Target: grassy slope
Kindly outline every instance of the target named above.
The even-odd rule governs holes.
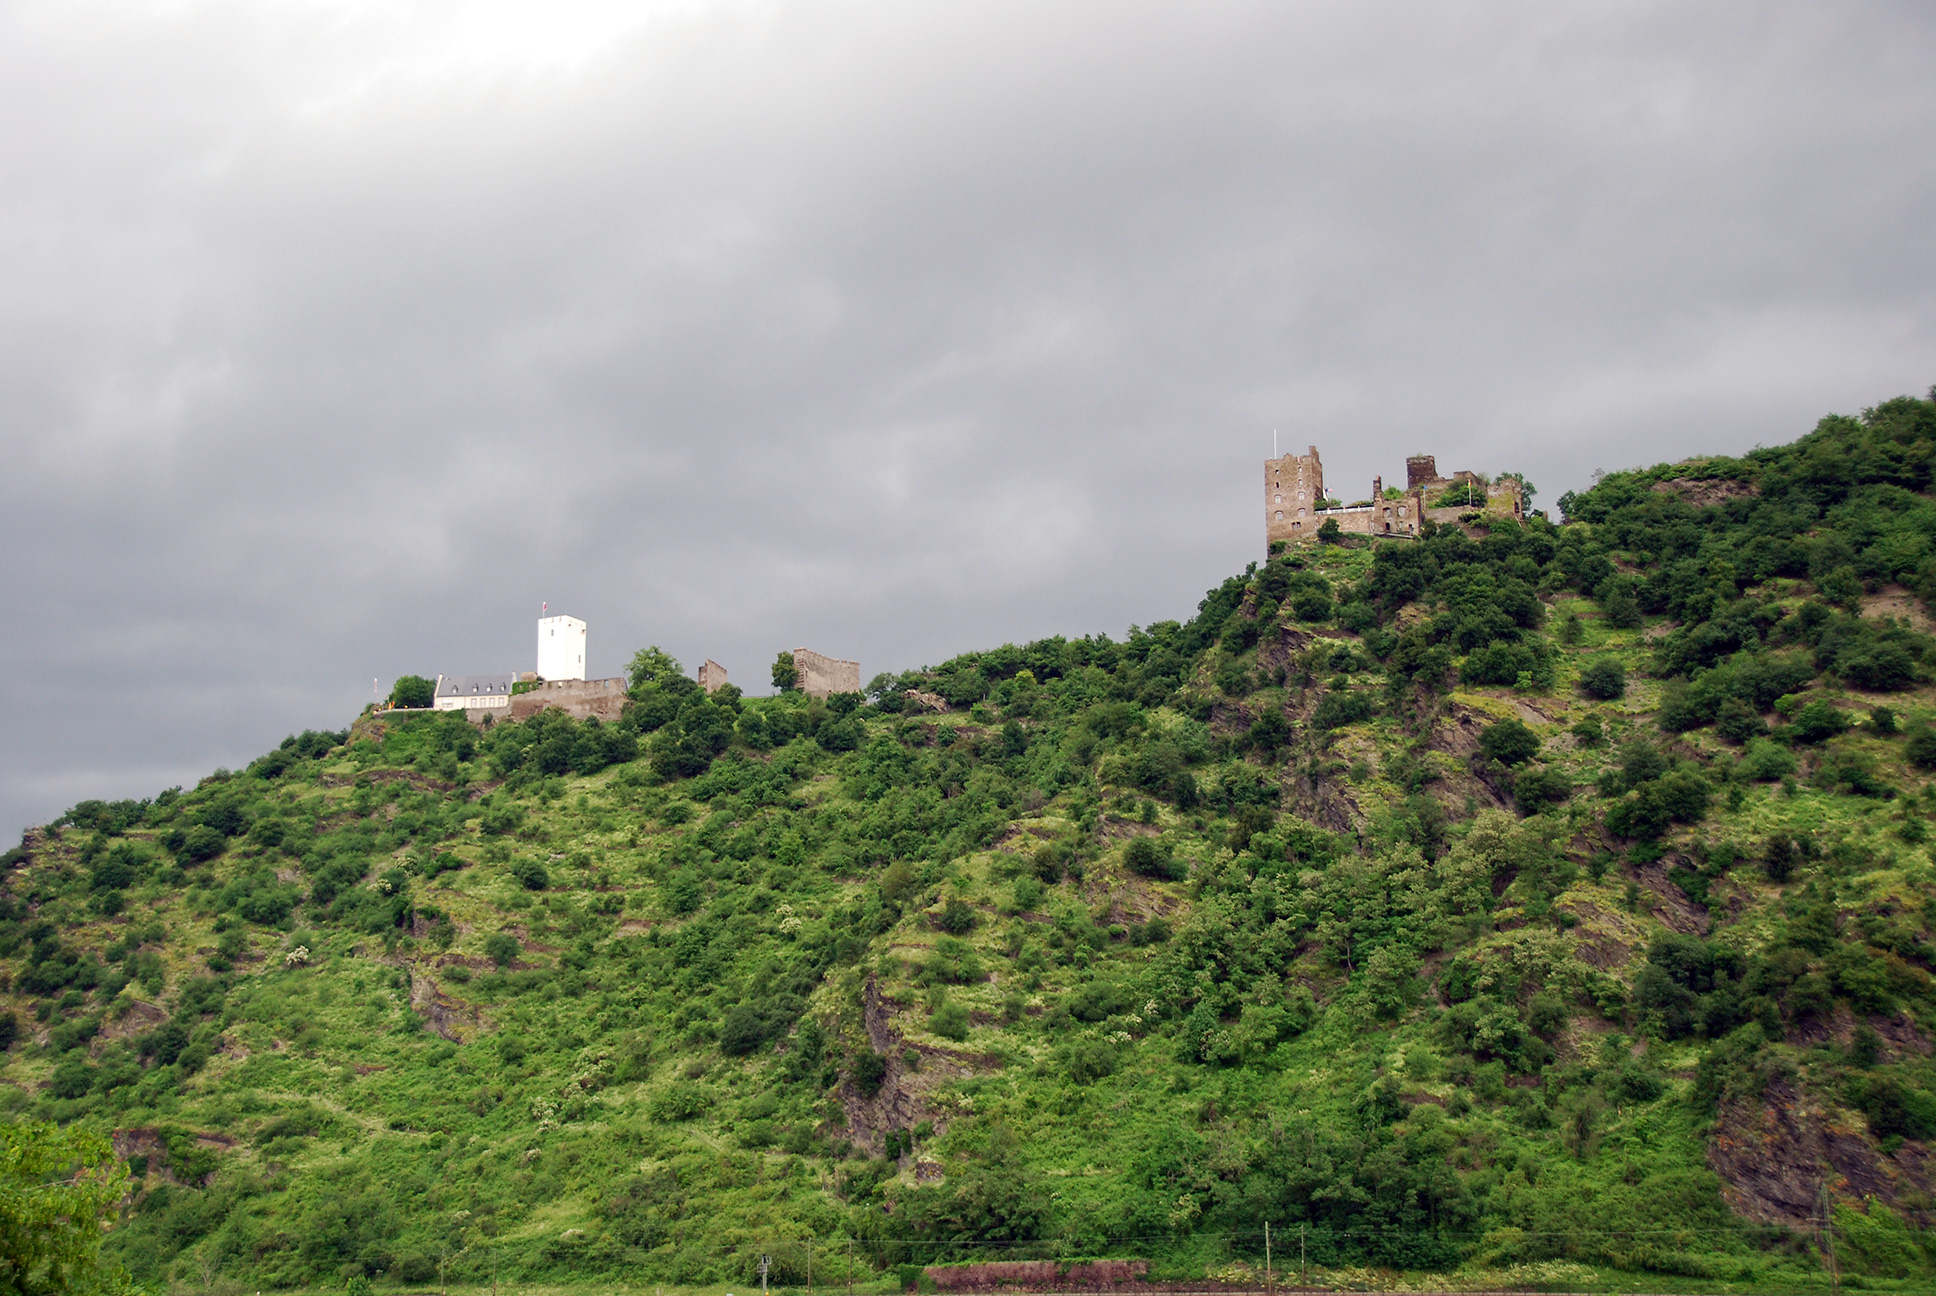
[[[32,836],[11,877],[14,1007],[26,1038],[6,1056],[4,1100],[17,1113],[110,1123],[148,1170],[115,1248],[140,1278],[309,1286],[361,1272],[408,1282],[502,1274],[559,1281],[602,1272],[680,1283],[749,1279],[752,1256],[774,1255],[778,1281],[839,1271],[852,1248],[868,1265],[1017,1254],[1153,1256],[1159,1272],[1202,1275],[1257,1262],[1266,1219],[1328,1266],[1463,1267],[1470,1281],[1574,1285],[1652,1269],[1640,1284],[1813,1283],[1819,1266],[1796,1228],[1753,1228],[1723,1203],[1768,1216],[1707,1168],[1716,1139],[1749,1137],[1768,1103],[1861,1149],[1832,1163],[1847,1261],[1881,1275],[1923,1272],[1920,1142],[1880,1144],[1848,1094],[1876,1066],[1924,1097],[1929,1001],[1913,975],[1933,875],[1918,832],[1929,789],[1896,738],[1860,726],[1826,748],[1861,752],[1898,797],[1853,797],[1815,787],[1811,746],[1789,786],[1728,776],[1735,749],[1709,729],[1655,734],[1663,681],[1644,677],[1668,617],[1613,630],[1590,596],[1542,585],[1551,627],[1577,613],[1581,642],[1551,647],[1550,685],[1394,689],[1372,718],[1324,732],[1309,723],[1323,694],[1384,688],[1394,669],[1338,623],[1273,616],[1242,635],[1157,626],[1122,651],[1060,645],[1039,687],[986,658],[979,690],[956,663],[910,682],[986,696],[945,717],[864,713],[858,751],[825,751],[812,738],[724,759],[705,779],[663,778],[645,758],[586,774],[497,778],[489,750],[460,761],[456,722],[429,717],[374,726],[275,777],[221,776],[113,831],[71,825]],[[1827,895],[1848,943],[1890,921],[1911,932],[1889,1006],[1838,991],[1815,1013],[1776,990],[1773,1030],[1676,1033],[1630,993],[1652,943],[1676,929],[1754,960],[1785,946],[1797,898]],[[1716,810],[1651,847],[1609,837],[1590,788],[1641,734],[1706,772]],[[1527,721],[1580,793],[1524,822],[1486,808],[1510,799],[1510,776],[1471,757],[1472,734],[1505,717]],[[251,824],[213,861],[185,866],[159,843],[228,802]],[[1936,716],[1928,686],[1866,698],[1826,679],[1815,690],[1859,711],[1884,701],[1912,725]],[[1748,862],[1784,831],[1816,843],[1816,857],[1782,886]],[[1574,687],[1584,661],[1611,654],[1628,664],[1627,696],[1594,703]],[[1308,566],[1341,591],[1367,587],[1373,553],[1327,548]],[[1127,869],[1129,845],[1149,839],[1188,867],[1169,880]],[[1276,711],[1293,720],[1281,753],[1243,750],[1251,724]],[[122,912],[101,917],[103,860],[131,869]],[[1250,617],[1265,594],[1238,581],[1204,615]],[[1801,576],[1756,585],[1767,602],[1798,606],[1816,592]],[[744,707],[820,727],[832,719],[778,698]],[[878,1046],[887,1064],[878,1095],[853,1079],[858,1059]],[[1585,713],[1603,718],[1612,743],[1585,746],[1570,731]],[[335,860],[354,878],[326,905],[313,888]],[[1190,769],[1202,800],[1178,799],[1163,759]],[[82,955],[66,987],[45,985],[62,949]],[[940,932],[950,900],[968,905],[972,927]],[[1388,631],[1421,621],[1418,602],[1383,614]],[[503,971],[486,943],[504,933],[519,943]],[[1496,1014],[1457,1029],[1458,999]],[[1858,1057],[1863,1022],[1881,1031],[1876,1057]],[[1261,785],[1280,818],[1245,810]]]

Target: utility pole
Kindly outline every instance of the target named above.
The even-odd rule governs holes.
[[[1306,1252],[1305,1236],[1306,1226],[1300,1224],[1300,1286],[1308,1286],[1308,1281],[1305,1256]]]
[[[763,1296],[766,1296],[768,1289],[768,1274],[771,1264],[771,1256],[767,1254],[762,1254],[759,1259],[758,1269],[761,1281],[761,1289]]]
[[[1270,1223],[1266,1220],[1264,1228],[1264,1237],[1266,1257],[1266,1263],[1265,1286],[1267,1295],[1271,1290],[1272,1284],[1272,1260]]]
[[[807,1241],[806,1272],[807,1290],[808,1296],[812,1296],[812,1270],[813,1248],[813,1236],[810,1231]]]
[[[1839,1296],[1839,1272],[1834,1250],[1832,1231],[1832,1216],[1829,1196],[1824,1182],[1818,1188],[1821,1217],[1819,1238],[1828,1268],[1831,1281],[1831,1296]]]
[[[851,1296],[853,1284],[852,1255],[852,1241],[851,1236],[847,1241],[846,1285],[849,1296]]]

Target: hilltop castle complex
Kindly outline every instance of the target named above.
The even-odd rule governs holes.
[[[545,616],[537,625],[537,669],[468,676],[438,675],[434,684],[432,707],[439,711],[460,711],[475,723],[524,720],[544,709],[559,709],[579,719],[594,718],[607,722],[619,719],[629,698],[627,676],[588,680],[586,671],[587,623],[573,616]],[[810,697],[826,698],[840,692],[860,693],[860,663],[826,656],[805,648],[796,648],[791,655],[798,673],[796,687]],[[729,684],[726,667],[708,657],[696,672],[698,685],[711,695]]]
[[[1310,446],[1305,454],[1289,454],[1267,461],[1265,479],[1267,550],[1280,542],[1314,541],[1324,521],[1333,520],[1344,534],[1416,539],[1424,522],[1453,523],[1472,512],[1490,512],[1521,520],[1525,503],[1520,482],[1510,477],[1489,483],[1482,475],[1462,470],[1441,478],[1432,454],[1408,457],[1406,488],[1386,488],[1381,477],[1374,477],[1370,499],[1344,506],[1326,496],[1318,448]]]

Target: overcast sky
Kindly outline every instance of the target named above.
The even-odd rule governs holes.
[[[529,668],[541,602],[589,621],[592,673],[613,675],[647,641],[763,692],[774,652],[800,644],[861,661],[865,677],[1008,641],[1188,616],[1205,589],[1262,554],[1261,463],[1272,445],[1319,445],[1333,491],[1352,498],[1423,451],[1445,468],[1526,471],[1546,508],[1594,470],[1791,440],[1819,419],[1936,383],[1936,10],[1926,3],[999,3],[480,3],[52,0],[0,4],[0,499],[7,613],[0,631],[0,831],[47,820],[81,797],[145,796],[257,755],[295,729],[342,726],[398,674]]]

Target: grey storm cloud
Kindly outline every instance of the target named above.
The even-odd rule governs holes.
[[[757,689],[776,650],[802,643],[894,670],[1005,641],[1188,616],[1204,589],[1261,555],[1258,467],[1272,442],[1318,445],[1342,494],[1428,450],[1444,465],[1529,473],[1545,506],[1600,468],[1746,448],[1934,381],[1936,15],[1925,4],[954,3],[447,4],[66,1],[0,4],[0,448],[7,607],[0,647],[0,813],[19,828],[86,796],[138,796],[250,758],[295,729],[346,724],[378,678],[527,666],[540,602],[590,621],[592,671],[614,674],[641,643],[720,660]]]

